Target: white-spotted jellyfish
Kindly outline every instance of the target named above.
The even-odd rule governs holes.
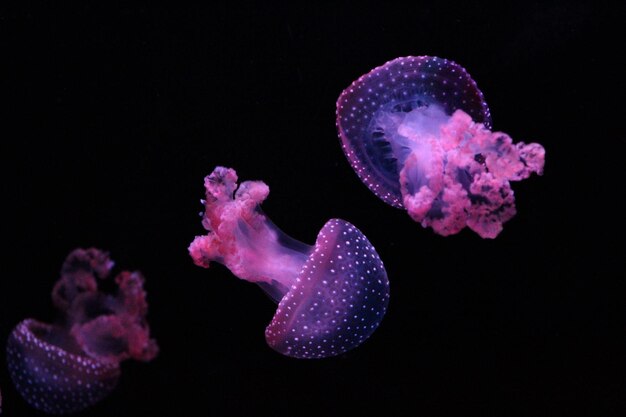
[[[259,206],[269,194],[269,187],[261,181],[246,181],[237,186],[237,175],[233,169],[218,167],[205,179],[206,197],[203,225],[209,234],[196,237],[189,247],[190,254],[197,265],[207,267],[212,260],[223,264],[237,277],[258,284],[278,305],[275,315],[265,331],[266,340],[269,346],[283,355],[298,358],[323,358],[341,354],[361,344],[377,329],[386,311],[389,299],[389,284],[384,266],[372,244],[355,226],[343,220],[331,219],[322,228],[313,247],[292,239],[283,233],[261,212]]]
[[[450,60],[427,56],[397,58],[360,77],[342,92],[337,102],[337,127],[343,150],[360,179],[381,199],[394,207],[406,209],[414,220],[444,236],[457,233],[466,226],[485,238],[494,238],[501,232],[503,223],[515,216],[514,194],[509,182],[528,178],[533,172],[542,175],[545,150],[540,144],[514,143],[508,135],[500,132],[492,132],[490,112],[481,92],[466,70]]]
[[[150,338],[149,327],[146,321],[147,307],[146,294],[143,288],[144,279],[139,272],[121,272],[111,283],[110,274],[113,264],[106,252],[94,248],[73,250],[62,265],[61,275],[52,292],[53,304],[63,313],[60,322],[53,324],[27,319],[19,323],[10,334],[6,348],[8,369],[16,389],[31,406],[46,413],[57,414],[73,413],[87,408],[107,396],[116,386],[120,373],[120,362],[126,359],[149,361],[156,356],[158,349],[155,340]],[[99,290],[97,279],[104,281],[102,286],[111,286],[111,291]]]

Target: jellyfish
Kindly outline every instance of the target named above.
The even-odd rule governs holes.
[[[237,277],[257,284],[278,306],[274,316],[265,331],[266,342],[271,348],[284,355],[296,358],[324,358],[342,354],[361,344],[376,330],[385,314],[389,299],[389,284],[384,266],[375,249],[361,231],[347,221],[336,219],[328,220],[318,234],[314,247],[290,238],[274,225],[261,211],[260,205],[269,195],[269,187],[261,181],[245,181],[238,186],[236,172],[231,168],[218,167],[203,181],[207,192],[202,224],[209,234],[195,237],[189,248],[190,255],[198,266],[207,267],[213,261],[223,264]]]
[[[120,376],[120,362],[127,359],[149,361],[157,355],[158,349],[155,340],[150,338],[149,326],[146,320],[147,308],[146,293],[143,287],[144,279],[139,272],[122,272],[112,281],[110,273],[114,264],[107,253],[97,249],[75,249],[68,255],[61,269],[61,277],[54,286],[52,294],[53,304],[62,313],[59,323],[49,324],[30,318],[19,323],[10,334],[6,348],[8,369],[14,385],[23,398],[34,408],[50,414],[62,414],[80,411],[101,400],[113,390]],[[101,287],[110,287],[110,291],[99,289],[97,279],[102,282]]]
[[[415,221],[443,236],[455,234],[467,226],[483,238],[494,238],[501,232],[503,224],[516,214],[514,195],[509,182],[527,179],[532,173],[543,174],[545,148],[536,143],[516,143],[505,133],[491,131],[491,116],[483,95],[465,69],[450,60],[427,56],[395,58],[362,76],[341,93],[337,102],[337,127],[343,150],[356,173],[370,190],[389,205],[405,209]]]

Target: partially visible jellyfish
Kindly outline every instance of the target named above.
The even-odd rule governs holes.
[[[189,247],[190,254],[197,265],[207,268],[212,260],[223,264],[237,277],[258,284],[279,306],[264,334],[269,346],[283,355],[298,358],[323,358],[341,354],[361,344],[376,330],[386,311],[389,299],[389,284],[384,266],[373,246],[357,228],[344,220],[330,219],[319,232],[314,246],[309,246],[291,238],[278,229],[261,211],[259,206],[269,194],[269,187],[261,181],[246,181],[237,186],[237,175],[233,169],[218,167],[205,179],[206,197],[203,225],[209,234],[196,237]]]
[[[114,264],[106,252],[94,248],[73,250],[62,265],[61,276],[54,287],[52,294],[53,304],[63,313],[60,323],[49,324],[32,319],[27,319],[19,323],[10,334],[7,345],[7,360],[9,372],[17,390],[32,407],[47,413],[62,414],[80,411],[106,397],[116,386],[120,373],[120,362],[130,358],[147,362],[157,356],[158,348],[155,340],[150,338],[146,316],[148,307],[143,287],[144,279],[139,272],[122,272],[110,283],[110,273]],[[111,291],[99,290],[97,278],[102,281],[103,287],[110,287]]]
[[[427,56],[397,58],[362,76],[343,92],[337,102],[337,126],[343,149],[353,168],[364,183],[382,200],[396,208],[405,208],[414,220],[444,236],[457,233],[466,226],[485,238],[494,238],[501,232],[503,223],[515,216],[514,195],[509,182],[528,178],[532,173],[543,174],[545,148],[538,144],[513,143],[509,136],[500,132],[492,132],[490,112],[481,92],[472,78],[462,67],[449,60]]]

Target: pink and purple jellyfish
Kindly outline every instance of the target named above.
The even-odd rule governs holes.
[[[490,112],[481,92],[472,78],[462,67],[449,60],[427,56],[397,58],[360,77],[342,92],[337,102],[337,127],[344,152],[359,177],[380,199],[397,208],[405,208],[414,220],[444,236],[455,234],[467,226],[484,238],[494,238],[502,231],[502,225],[516,214],[513,191],[508,183],[528,178],[533,172],[542,175],[545,149],[537,143],[515,143],[504,133],[491,131]]]
[[[190,254],[197,265],[207,267],[213,261],[223,264],[237,277],[258,284],[279,306],[264,334],[270,347],[284,355],[297,358],[323,358],[341,354],[361,344],[376,330],[385,314],[389,299],[389,284],[384,266],[373,246],[358,228],[343,220],[330,219],[319,232],[314,246],[306,245],[287,236],[272,223],[260,210],[260,205],[269,195],[269,187],[261,181],[246,181],[237,186],[237,175],[233,169],[218,167],[205,179],[206,197],[203,225],[209,234],[196,237],[189,247]]]
[[[61,276],[54,287],[52,294],[53,304],[63,313],[60,323],[48,324],[29,318],[19,323],[10,334],[7,345],[7,361],[10,374],[17,390],[32,407],[51,414],[63,414],[79,411],[103,399],[115,388],[120,374],[120,362],[130,358],[147,362],[156,356],[158,349],[155,340],[150,338],[146,317],[147,311],[146,293],[143,287],[144,279],[139,272],[122,272],[110,283],[110,274],[113,264],[106,252],[94,248],[73,250],[62,265]],[[111,291],[99,290],[97,280],[104,281],[102,285],[112,287]]]

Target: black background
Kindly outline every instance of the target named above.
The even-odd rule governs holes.
[[[147,278],[151,326],[162,352],[151,364],[124,362],[121,383],[112,395],[83,414],[96,416],[179,415],[293,415],[530,416],[620,415],[626,413],[626,341],[624,319],[624,190],[623,67],[614,60],[624,53],[619,28],[626,13],[622,1],[606,7],[597,2],[519,2],[515,6],[432,2],[386,3],[258,5],[234,3],[189,8],[129,7],[82,5],[64,8],[49,2],[1,10],[2,98],[8,108],[0,116],[4,127],[1,142],[3,250],[0,284],[0,339],[5,340],[14,325],[27,316],[49,321],[55,318],[49,295],[64,257],[72,248],[94,246],[109,250],[120,268],[141,270]],[[496,240],[483,240],[469,230],[444,239],[414,223],[405,213],[382,203],[361,183],[345,159],[335,135],[335,103],[339,93],[356,78],[392,58],[409,55],[434,55],[454,60],[467,69],[482,90],[492,112],[494,127],[519,140],[542,142],[547,151],[545,175],[514,184],[518,213]],[[339,217],[356,224],[378,249],[391,281],[391,304],[382,325],[366,344],[340,357],[316,361],[292,360],[266,347],[263,330],[274,313],[273,303],[255,286],[235,278],[222,265],[206,270],[194,266],[185,249],[196,234],[203,234],[199,216],[203,177],[219,164],[236,168],[241,179],[263,179],[272,190],[263,210],[288,234],[310,244],[327,219]],[[19,397],[3,363],[0,370],[4,414],[11,416],[39,415]]]

